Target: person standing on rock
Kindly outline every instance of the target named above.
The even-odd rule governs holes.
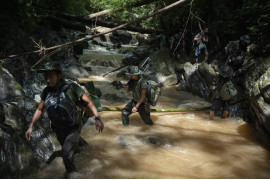
[[[64,164],[67,172],[71,172],[75,171],[74,158],[74,154],[77,148],[78,144],[87,144],[87,142],[83,140],[80,134],[82,126],[82,119],[83,117],[81,109],[76,105],[76,101],[80,99],[86,103],[93,113],[95,117],[95,125],[98,132],[102,132],[104,127],[96,108],[92,101],[86,94],[84,90],[78,85],[74,83],[70,83],[65,81],[62,77],[61,72],[61,64],[57,62],[52,61],[45,64],[43,68],[38,70],[38,73],[43,73],[45,79],[47,83],[47,87],[43,91],[41,95],[41,100],[33,116],[32,121],[28,129],[25,134],[27,140],[30,141],[31,134],[33,130],[33,127],[36,121],[41,117],[43,108],[45,107],[47,111],[49,119],[51,120],[51,126],[53,130],[56,134],[58,140],[62,147],[61,153],[62,155]]]
[[[195,54],[196,58],[195,60],[197,64],[199,60],[199,55],[204,54],[205,54],[205,58],[204,61],[207,62],[208,58],[208,52],[206,44],[208,43],[208,28],[206,27],[203,31],[199,33],[194,37],[195,47]]]
[[[209,116],[210,120],[213,120],[215,112],[216,111],[220,110],[221,106],[223,109],[223,114],[222,118],[226,118],[228,115],[230,109],[229,106],[228,101],[237,94],[237,92],[233,85],[231,81],[231,78],[233,74],[233,70],[230,66],[226,65],[223,65],[219,70],[219,75],[216,82],[211,88],[213,91],[213,100],[212,105]]]
[[[146,101],[147,81],[143,78],[142,73],[143,73],[139,68],[138,66],[130,66],[125,74],[130,77],[130,79],[127,84],[127,85],[123,86],[126,92],[132,91],[133,95],[133,99],[126,105],[122,111],[122,122],[124,126],[128,126],[129,124],[129,116],[133,113],[139,112],[139,113],[145,124],[149,125],[153,125],[153,122],[150,117],[150,105],[147,104]]]

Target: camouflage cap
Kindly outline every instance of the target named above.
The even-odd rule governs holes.
[[[222,66],[219,70],[219,74],[223,77],[229,77],[233,75],[233,70],[230,66],[226,65]]]
[[[58,62],[54,61],[50,61],[50,62],[45,63],[42,68],[37,70],[38,73],[40,73],[48,71],[54,71],[56,70],[61,71],[61,64]]]
[[[127,69],[129,70],[124,74],[129,75],[141,75],[143,73],[139,68],[138,66],[131,66]]]

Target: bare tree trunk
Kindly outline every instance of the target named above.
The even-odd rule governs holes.
[[[65,27],[66,28],[67,28],[80,31],[83,32],[87,31],[86,30],[86,29],[85,25],[80,24],[76,23],[73,23],[69,21],[67,21],[63,19],[55,17],[49,16],[47,18],[52,25],[54,26],[58,26],[60,25]]]
[[[58,20],[60,24],[66,27],[71,28],[76,30],[80,30],[83,29],[80,24],[70,23],[70,20],[83,23],[88,26],[96,25],[110,28],[114,28],[121,25],[120,23],[104,21],[102,20],[98,20],[77,16],[66,14],[57,13],[58,18],[51,18],[48,20],[53,20],[54,22],[58,22]],[[141,33],[145,33],[150,34],[155,33],[159,34],[163,32],[163,30],[157,29],[144,28],[140,27],[136,27],[131,25],[128,25],[123,29],[127,30]],[[59,17],[69,20],[69,22],[64,20],[60,21]],[[83,30],[82,32],[84,32]],[[85,30],[85,27],[84,28]]]

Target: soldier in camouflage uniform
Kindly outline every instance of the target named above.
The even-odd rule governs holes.
[[[250,43],[250,40],[248,35],[245,35],[240,37],[240,40],[234,41],[230,41],[226,47],[225,48],[226,53],[230,56],[226,62],[226,65],[230,66],[233,70],[235,74],[234,75],[234,76],[238,76],[247,70],[250,66],[254,64],[254,61],[253,61],[251,52],[247,51],[247,47]]]
[[[122,122],[124,126],[128,126],[129,124],[129,117],[132,113],[139,112],[140,115],[144,122],[149,125],[153,125],[153,122],[150,117],[150,107],[151,106],[146,103],[146,96],[147,84],[146,80],[142,77],[142,71],[137,67],[139,66],[131,66],[126,73],[126,75],[130,76],[130,80],[124,88],[126,92],[132,91],[133,95],[133,99],[125,106],[122,112]]]
[[[212,106],[211,108],[209,117],[211,121],[214,117],[215,111],[219,110],[222,106],[223,110],[223,118],[226,118],[229,112],[229,105],[227,100],[223,100],[220,93],[221,91],[221,89],[226,82],[230,81],[232,74],[233,76],[233,71],[231,67],[227,65],[223,66],[219,69],[219,75],[214,84],[211,88],[213,91],[213,99]]]
[[[71,172],[75,170],[74,162],[74,154],[78,144],[83,144],[88,143],[81,138],[80,133],[82,126],[81,119],[78,119],[78,123],[71,126],[69,126],[67,121],[59,120],[55,121],[51,121],[51,126],[53,130],[56,134],[58,140],[62,147],[61,153],[63,158],[64,164],[67,172]],[[33,116],[32,121],[28,129],[25,134],[27,140],[29,141],[31,136],[32,130],[35,123],[40,117],[42,113],[43,108],[46,107],[46,98],[53,94],[53,96],[59,92],[66,84],[66,80],[62,79],[61,72],[61,65],[57,62],[49,62],[44,65],[44,68],[38,70],[38,72],[42,72],[47,83],[47,87],[43,91],[41,95],[41,100]],[[74,103],[74,107],[76,107],[76,103],[73,99],[73,96],[77,96],[74,98],[80,98],[87,103],[89,107],[93,113],[95,117],[95,122],[96,128],[99,132],[103,131],[104,126],[92,101],[85,93],[85,92],[81,87],[74,83],[73,82],[65,92],[64,92],[71,102]],[[63,116],[60,111],[58,116]],[[82,118],[82,116],[78,116],[78,118]]]

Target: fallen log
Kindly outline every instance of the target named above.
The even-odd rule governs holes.
[[[174,8],[185,2],[189,1],[187,0],[180,0],[155,12],[143,17],[136,19],[136,20],[129,23],[126,23],[111,29],[105,32],[94,35],[93,36],[79,39],[69,42],[46,48],[41,48],[41,49],[29,52],[12,55],[6,57],[0,60],[6,60],[8,59],[26,55],[28,55],[43,52],[68,46],[74,44],[80,43],[84,41],[90,40],[96,37],[112,32],[116,30],[124,28],[129,25],[133,23],[139,22],[143,20],[147,19],[151,17],[164,12],[172,8]]]
[[[204,107],[194,108],[190,107],[189,109],[189,107],[183,108],[168,108],[164,109],[158,108],[151,108],[151,112],[185,112],[202,111],[206,111],[211,109],[210,105],[209,107]],[[120,107],[102,107],[102,110],[105,111],[121,111],[124,109]]]
[[[70,21],[74,21],[78,22],[83,23],[88,26],[90,26],[94,25],[106,27],[110,28],[114,28],[121,25],[121,23],[111,22],[106,21],[102,20],[97,20],[89,18],[82,17],[80,16],[76,16],[68,14],[60,13],[56,13],[57,17],[62,17],[60,18],[66,19]],[[130,31],[138,32],[141,33],[152,34],[154,33],[159,34],[163,32],[163,30],[159,29],[154,29],[138,27],[130,25],[127,25],[124,29]]]
[[[63,19],[56,17],[48,16],[46,17],[49,22],[54,26],[58,26],[60,25],[65,27],[66,28],[76,30],[83,32],[87,31],[86,30],[86,26],[81,24],[75,23],[73,23],[69,21],[67,21]]]

